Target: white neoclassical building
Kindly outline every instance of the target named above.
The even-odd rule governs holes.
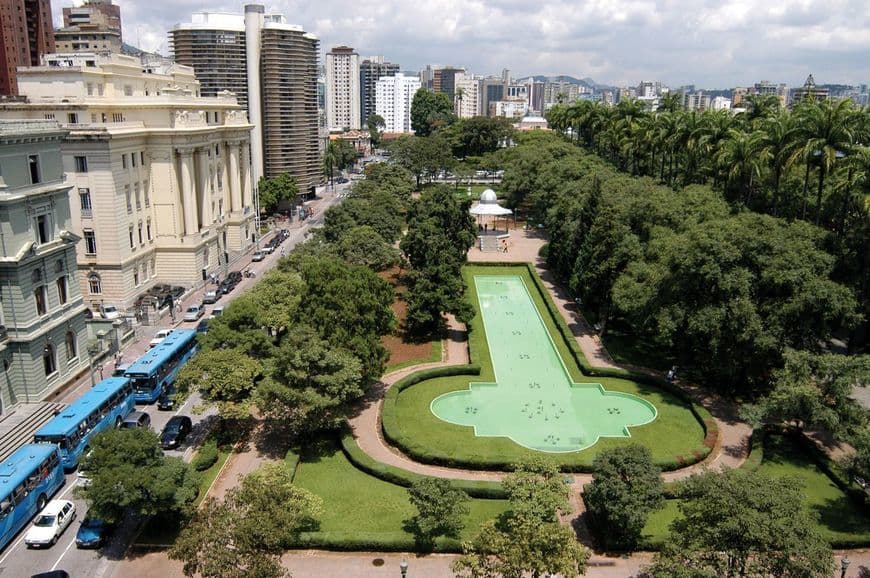
[[[79,279],[85,302],[93,308],[105,303],[128,309],[137,297],[156,282],[191,285],[210,272],[220,273],[253,243],[254,225],[250,156],[250,135],[253,127],[232,93],[224,92],[215,97],[201,97],[193,69],[161,59],[141,60],[137,56],[81,54],[48,54],[40,67],[19,68],[20,90],[26,101],[0,103],[0,117],[10,119],[54,119],[70,132],[62,144],[63,164],[70,190],[73,231],[83,238],[77,248]]]

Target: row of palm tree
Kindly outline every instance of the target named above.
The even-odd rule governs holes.
[[[587,101],[555,106],[546,115],[551,126],[632,174],[649,176],[675,187],[704,182],[723,191],[730,200],[776,215],[802,219],[813,218],[817,224],[841,231],[850,212],[866,212],[870,188],[870,109],[857,107],[849,100],[804,101],[790,110],[782,109],[776,96],[750,96],[745,111],[683,111],[678,97],[672,95],[664,100],[657,111],[651,113],[639,100],[624,101],[613,107]],[[815,185],[815,196],[809,189]]]

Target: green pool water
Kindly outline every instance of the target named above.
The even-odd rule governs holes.
[[[573,383],[521,276],[475,276],[474,281],[496,379],[496,383],[469,383],[469,390],[455,391],[440,396],[432,401],[430,408],[434,415],[449,423],[473,427],[476,435],[506,437],[523,446],[535,450],[554,453],[578,451],[592,446],[602,437],[630,437],[629,428],[652,422],[658,413],[650,402],[630,394],[606,391],[599,383]]]

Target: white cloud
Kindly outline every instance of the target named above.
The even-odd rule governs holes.
[[[289,20],[320,36],[323,51],[340,44],[351,45],[362,55],[382,54],[407,70],[417,70],[429,63],[463,65],[480,74],[497,73],[508,67],[517,75],[559,73],[592,77],[601,82],[637,82],[642,79],[658,79],[674,85],[689,83],[712,88],[742,85],[764,79],[792,84],[802,83],[808,73],[814,72],[818,82],[867,83],[870,67],[866,55],[870,49],[870,3],[866,0],[782,0],[766,3],[748,0],[405,0],[277,0],[266,2],[267,11],[283,12]],[[191,12],[202,10],[242,12],[244,2],[189,0],[114,0],[121,6],[125,40],[148,49],[168,50],[167,33],[176,22],[189,20]],[[60,25],[60,3],[55,3],[56,24]]]

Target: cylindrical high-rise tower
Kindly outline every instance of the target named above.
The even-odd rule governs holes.
[[[259,181],[263,174],[263,136],[260,51],[261,47],[260,31],[263,27],[265,9],[263,5],[257,4],[245,5],[246,55],[248,94],[249,121],[256,127],[251,135],[251,160],[252,180],[254,187],[258,187]]]

